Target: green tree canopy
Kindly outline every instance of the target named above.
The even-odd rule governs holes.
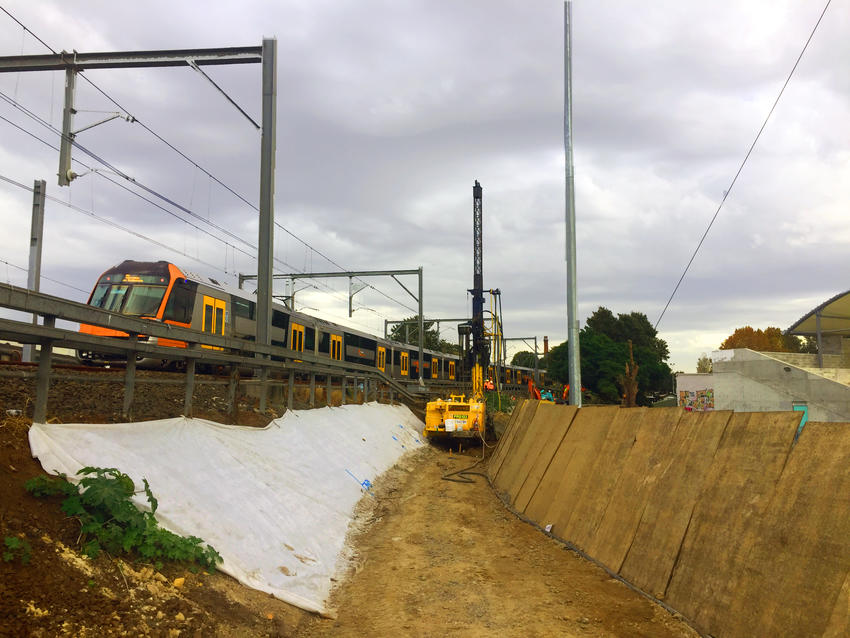
[[[531,368],[535,368],[535,353],[528,351],[520,351],[514,355],[511,361],[511,365]]]
[[[666,362],[670,355],[666,342],[658,336],[645,314],[637,312],[615,315],[605,307],[600,307],[588,319],[580,334],[581,380],[583,387],[590,391],[595,400],[604,403],[620,403],[622,391],[617,379],[623,376],[628,358],[628,340],[632,339],[634,359],[638,366],[638,405],[651,405],[653,395],[669,391],[672,386],[672,373]],[[564,342],[551,349],[546,361],[549,378],[562,383],[569,383],[568,360],[568,343]]]
[[[451,354],[460,354],[458,345],[442,339],[438,330],[435,322],[424,321],[424,348],[431,350]],[[419,340],[419,333],[418,314],[404,319],[413,323],[403,324],[395,324],[391,329],[388,335],[390,339],[402,343],[406,343],[418,348]]]

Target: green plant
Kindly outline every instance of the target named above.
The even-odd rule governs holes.
[[[13,561],[16,557],[19,558],[22,564],[27,564],[30,562],[32,549],[29,543],[25,537],[9,536],[4,537],[4,544],[5,548],[1,556],[5,562]]]
[[[82,553],[95,558],[102,550],[111,554],[136,552],[145,559],[165,559],[198,564],[212,570],[222,559],[215,549],[203,543],[202,539],[193,536],[182,537],[160,527],[155,517],[158,505],[147,480],[143,479],[145,493],[151,511],[142,511],[130,500],[135,492],[135,486],[131,478],[115,468],[85,467],[77,473],[81,478],[76,486],[61,474],[56,478],[40,476],[27,482],[25,488],[36,497],[60,495],[65,497],[61,505],[62,511],[80,521]]]

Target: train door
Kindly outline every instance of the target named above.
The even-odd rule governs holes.
[[[439,368],[439,363],[437,358],[432,358],[431,363],[431,378],[434,379],[438,378]]]
[[[386,364],[386,348],[382,346],[378,346],[377,351],[377,367],[380,371],[385,372]]]
[[[451,381],[455,379],[455,362],[453,361],[449,361],[448,368],[448,377]]]
[[[342,360],[342,336],[338,335],[330,334],[330,355],[332,359],[337,360]]]
[[[204,294],[203,301],[202,332],[209,334],[220,335],[224,335],[226,301],[205,295]],[[221,350],[222,348],[204,345],[203,348]]]
[[[401,352],[400,374],[405,377],[408,376],[409,370],[409,353],[405,352]]]
[[[304,326],[293,322],[291,323],[290,342],[289,341],[290,349],[299,352],[303,352],[304,348],[304,336],[305,328]]]

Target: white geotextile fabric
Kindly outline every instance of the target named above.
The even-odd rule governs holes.
[[[32,452],[49,474],[62,472],[71,477],[84,466],[115,467],[130,476],[141,490],[143,477],[147,478],[159,503],[157,518],[164,527],[178,534],[198,536],[211,545],[224,557],[220,569],[243,583],[305,609],[323,614],[333,575],[342,565],[344,540],[358,500],[377,477],[396,463],[403,454],[423,446],[422,423],[405,407],[374,403],[289,412],[263,429],[223,425],[200,419],[179,418],[126,424],[34,424],[28,433]],[[135,499],[146,504],[143,492]]]

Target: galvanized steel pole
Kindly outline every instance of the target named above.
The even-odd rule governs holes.
[[[40,291],[40,272],[42,256],[44,213],[45,208],[46,186],[45,180],[34,180],[33,195],[29,262],[27,284],[28,289],[36,292]],[[22,349],[22,361],[27,362],[34,362],[33,354],[34,350],[33,344],[23,344]],[[33,315],[33,325],[37,324],[37,315]]]
[[[570,385],[569,404],[581,407],[581,382],[579,340],[579,327],[577,315],[577,278],[576,255],[573,151],[572,132],[572,124],[571,57],[571,1],[565,2],[564,43],[565,96],[564,115],[564,131],[566,162],[566,247],[567,277],[568,364]]]
[[[258,238],[257,343],[270,346],[272,282],[272,267],[274,239],[274,180],[276,137],[276,100],[277,88],[276,39],[263,39],[262,51],[262,123],[260,173],[260,207]],[[265,412],[267,391],[266,384],[268,369],[264,367],[260,371],[259,409]]]

